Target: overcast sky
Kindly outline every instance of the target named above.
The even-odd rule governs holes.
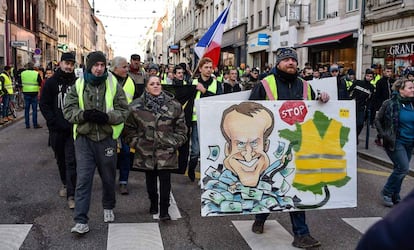
[[[96,16],[100,19],[105,27],[107,42],[113,47],[115,56],[125,56],[129,61],[129,56],[134,53],[141,53],[142,49],[138,48],[138,43],[143,37],[151,23],[154,16],[161,16],[165,13],[164,8],[165,1],[159,0],[114,0],[110,1],[106,0],[94,0]],[[89,0],[92,6],[93,0]]]

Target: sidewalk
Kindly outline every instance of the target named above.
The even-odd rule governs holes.
[[[366,139],[367,129],[365,126],[359,137],[359,144],[357,147],[357,152],[358,156],[369,161],[379,164],[392,169],[393,165],[391,161],[387,155],[383,147],[377,146],[374,141],[376,137],[377,133],[376,129],[372,128],[369,129],[369,134],[368,145],[366,145]],[[414,163],[413,158],[410,162],[410,171],[409,175],[414,176]],[[365,147],[368,146],[368,148]]]

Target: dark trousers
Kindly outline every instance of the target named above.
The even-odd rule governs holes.
[[[119,184],[127,184],[128,182],[129,176],[129,172],[132,164],[131,163],[131,157],[129,144],[125,143],[123,139],[121,139],[121,147],[120,152],[118,155],[118,162],[117,162],[119,170]]]
[[[117,148],[116,141],[110,136],[98,142],[91,140],[85,136],[79,135],[78,136],[75,142],[75,147],[77,170],[77,181],[75,193],[75,202],[74,219],[76,223],[87,223],[89,219],[87,215],[89,210],[95,169],[97,168],[102,182],[102,204],[104,209],[114,209],[116,201],[115,196],[115,185],[117,157]]]
[[[146,179],[146,185],[148,194],[151,204],[158,204],[157,176],[158,176],[160,189],[160,216],[164,215],[168,213],[168,208],[170,204],[171,178],[171,174],[170,170],[155,170],[151,171],[145,171]]]
[[[38,99],[37,94],[35,95],[28,94],[24,94],[25,108],[25,123],[26,127],[30,127],[30,108],[32,108],[32,119],[33,125],[34,127],[38,126],[37,115]]]
[[[54,131],[50,131],[49,136],[50,144],[54,152],[58,167],[60,177],[62,184],[66,186],[67,190],[67,197],[74,197],[75,193],[76,179],[76,163],[74,143],[72,134],[68,133],[63,133]]]
[[[309,235],[309,229],[306,223],[306,219],[305,212],[303,211],[296,211],[294,212],[289,212],[290,217],[292,226],[292,230],[295,236]],[[263,214],[257,214],[256,216],[256,220],[259,221],[266,221],[266,220],[269,215],[269,213],[265,213]]]

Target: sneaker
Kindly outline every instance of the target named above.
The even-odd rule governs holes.
[[[66,186],[63,186],[59,191],[59,196],[62,197],[66,197],[67,195],[67,193]]]
[[[159,220],[162,221],[172,220],[171,219],[171,218],[169,214],[167,213],[168,214],[161,215],[159,216]]]
[[[383,201],[383,204],[387,207],[392,207],[394,204],[392,199],[393,198],[389,196],[384,194],[385,193],[381,192],[381,196]]]
[[[73,233],[79,235],[83,235],[89,232],[89,228],[88,224],[76,223],[76,224],[73,228],[72,226],[71,233]]]
[[[67,201],[69,209],[74,209],[75,207],[75,201],[73,196],[70,196]]]
[[[263,221],[255,220],[252,226],[252,232],[256,233],[257,234],[262,234],[264,230],[264,225],[265,221]]]
[[[111,209],[104,209],[104,221],[105,223],[109,222],[113,222],[115,217],[114,216],[113,210]]]
[[[376,145],[382,147],[383,145],[381,139],[378,138],[377,137],[374,141]]]
[[[321,246],[321,242],[320,242],[312,237],[310,234],[306,235],[294,236],[294,240],[292,243],[293,246],[299,248],[312,248]]]
[[[129,193],[129,192],[127,188],[127,184],[120,184],[120,191],[121,195],[128,195]]]

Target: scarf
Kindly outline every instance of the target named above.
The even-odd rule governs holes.
[[[138,67],[139,68],[135,68],[131,65],[130,64],[129,70],[130,72],[136,74],[140,72],[140,68]]]
[[[145,105],[156,114],[158,114],[160,111],[165,102],[165,95],[162,91],[161,94],[158,96],[154,96],[145,91],[144,93]]]
[[[279,70],[278,69],[277,74],[278,76],[283,79],[287,81],[287,82],[291,82],[296,80],[297,76],[297,73],[291,74],[289,74],[283,71]]]
[[[98,77],[89,72],[86,72],[84,75],[85,82],[89,83],[94,86],[97,86],[106,81],[106,80],[108,76],[108,72],[106,70],[103,75]]]
[[[392,120],[391,127],[394,132],[398,128],[399,122],[399,113],[402,106],[402,104],[408,104],[412,102],[412,98],[408,98],[404,97],[401,96],[398,91],[393,91],[391,99],[392,99],[391,106],[391,118]]]

